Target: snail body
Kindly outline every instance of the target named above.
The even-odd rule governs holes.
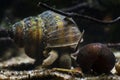
[[[77,54],[77,57],[76,61],[82,69],[84,73],[85,72],[90,72],[92,69],[94,72],[101,73],[110,73],[111,69],[114,67],[115,63],[115,57],[111,50],[106,46],[104,44],[98,43],[90,43],[92,44],[88,44],[86,45],[81,48],[80,49]]]
[[[29,17],[22,20],[16,23],[12,26],[12,29],[14,36],[13,38],[18,45],[20,47],[24,47],[25,51],[26,54],[30,57],[34,59],[36,59],[37,63],[42,64],[45,66],[48,66],[54,63],[57,58],[62,54],[63,56],[65,52],[66,53],[68,54],[68,57],[70,57],[69,54],[71,53],[70,50],[73,51],[71,50],[75,51],[74,50],[73,46],[76,46],[79,40],[81,33],[76,24],[72,19],[62,15],[56,13],[51,11],[46,11],[34,17]],[[48,55],[47,57],[44,56],[43,51],[48,53],[44,53]],[[52,59],[53,57],[55,59]],[[58,58],[60,59],[62,58]],[[63,60],[59,60],[61,61]],[[52,55],[52,58],[51,57]]]

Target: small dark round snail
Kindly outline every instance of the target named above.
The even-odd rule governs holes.
[[[91,71],[92,70],[95,72],[99,73],[97,74],[104,73],[110,73],[111,69],[114,67],[115,63],[115,57],[111,50],[106,46],[104,44],[98,43],[93,43],[86,45],[80,49],[79,50],[77,53],[77,57],[76,61],[82,69],[84,73],[85,71],[86,73]]]

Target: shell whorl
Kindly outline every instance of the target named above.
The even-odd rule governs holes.
[[[78,28],[74,21],[72,19],[62,15],[56,13],[51,11],[46,11],[39,15],[41,17],[45,24],[45,28],[47,29],[47,44],[46,48],[54,48],[70,46],[75,45],[77,44],[80,37],[81,33]]]
[[[14,24],[13,27],[14,35],[15,35],[14,39],[17,44],[21,47],[24,47],[25,49],[26,54],[30,57],[35,58],[36,58],[37,54],[38,53],[42,52],[44,47],[44,43],[43,45],[44,41],[45,33],[44,23],[43,20],[39,17],[30,17],[26,18],[22,20],[21,21]]]

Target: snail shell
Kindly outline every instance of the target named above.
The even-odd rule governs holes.
[[[82,69],[84,73],[85,72],[89,72],[92,68],[92,70],[98,73],[109,73],[114,66],[115,64],[115,57],[111,50],[106,46],[100,43],[93,43],[86,45],[80,49],[77,55],[77,59],[76,61]]]
[[[30,57],[37,60],[41,60],[42,61],[44,57],[43,52],[43,51],[48,49],[51,50],[54,48],[55,50],[55,48],[60,51],[61,49],[65,49],[67,46],[67,51],[68,50],[70,49],[68,47],[75,46],[75,48],[78,43],[78,41],[80,37],[81,33],[78,28],[76,24],[71,18],[67,18],[66,16],[63,16],[54,12],[50,11],[46,11],[37,16],[31,17],[29,17],[24,19],[19,22],[15,23],[13,26],[14,35],[15,35],[14,39],[16,43],[20,46],[24,47],[25,49],[25,53]]]

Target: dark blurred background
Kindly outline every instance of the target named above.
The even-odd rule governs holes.
[[[108,20],[108,21],[113,19],[119,16],[120,16],[120,0],[68,0],[70,1],[66,0],[0,0],[0,27],[8,27],[18,21],[29,16],[33,16],[37,15],[46,10],[42,8],[37,6],[37,5],[40,1],[45,3],[57,9],[63,10],[67,12],[74,12],[85,15],[91,16],[97,18],[101,20]],[[86,43],[96,42],[109,43],[116,43],[120,42],[120,36],[119,38],[120,32],[120,22],[115,24],[109,25],[105,25],[99,24],[85,19],[79,18],[75,18],[77,19],[74,19],[78,25],[80,30],[82,31],[83,29],[85,30],[84,41]],[[77,8],[73,8],[76,7],[77,5]]]

